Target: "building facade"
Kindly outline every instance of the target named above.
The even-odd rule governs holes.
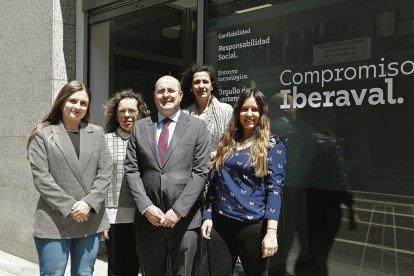
[[[55,96],[61,87],[70,79],[75,78],[76,50],[75,44],[76,28],[76,1],[39,0],[30,2],[21,0],[15,1],[1,1],[0,23],[2,27],[0,32],[1,54],[0,60],[1,80],[0,89],[1,105],[0,148],[1,152],[0,161],[0,188],[1,192],[0,209],[0,214],[2,221],[0,228],[0,249],[33,261],[37,260],[32,235],[31,237],[34,211],[38,193],[32,183],[29,163],[26,159],[25,149],[26,137],[31,128],[38,123],[48,111]]]
[[[24,157],[24,141],[27,133],[46,113],[54,96],[67,79],[79,78],[90,85],[93,95],[92,115],[97,125],[102,123],[102,104],[117,90],[130,87],[140,91],[151,109],[155,110],[152,98],[153,84],[161,75],[170,74],[179,78],[182,71],[195,62],[214,65],[220,86],[220,100],[233,104],[241,90],[254,86],[264,92],[270,103],[273,132],[289,136],[288,173],[285,189],[283,214],[279,234],[279,253],[271,259],[271,276],[283,269],[298,275],[401,275],[412,275],[414,270],[414,194],[413,178],[414,130],[409,118],[414,116],[414,99],[411,90],[414,85],[414,3],[410,0],[277,0],[263,1],[241,0],[181,0],[177,1],[147,0],[115,1],[111,0],[65,1],[37,1],[28,8],[23,1],[4,1],[1,22],[2,56],[0,60],[3,81],[1,87],[3,123],[0,128],[1,156],[0,176],[2,195],[0,212],[5,223],[0,228],[0,249],[33,260],[35,256],[31,233],[32,216],[37,193],[33,187],[28,164]]]

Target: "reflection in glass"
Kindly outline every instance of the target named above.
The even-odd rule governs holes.
[[[414,187],[412,183],[414,176],[414,126],[408,122],[414,115],[414,12],[414,3],[405,0],[385,1],[363,0],[331,1],[297,1],[238,1],[208,1],[206,39],[206,62],[215,66],[220,84],[222,101],[233,103],[239,92],[247,88],[252,82],[272,100],[273,132],[290,137],[287,180],[285,187],[284,214],[279,233],[279,254],[271,260],[271,276],[285,271],[297,275],[414,275]],[[278,103],[273,97],[282,91],[291,99],[290,107],[295,106],[295,116],[283,114],[288,97],[282,95]],[[269,3],[273,5],[240,14],[235,11]],[[270,42],[252,46],[249,41],[268,38]],[[358,71],[354,75],[354,67],[370,71],[367,78]],[[280,76],[289,69],[289,77],[282,82]],[[322,73],[318,80],[315,72]]]

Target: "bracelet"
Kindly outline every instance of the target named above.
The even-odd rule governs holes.
[[[267,230],[273,230],[277,231],[277,228],[272,228],[268,227]]]

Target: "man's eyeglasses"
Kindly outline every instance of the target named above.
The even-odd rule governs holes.
[[[162,95],[166,92],[167,94],[171,95],[179,91],[180,90],[167,89],[167,88],[165,89],[160,89],[155,92],[158,95]]]
[[[129,115],[130,115],[134,116],[137,112],[139,110],[132,108],[128,109],[118,109],[117,112],[122,115],[125,115],[128,111]]]

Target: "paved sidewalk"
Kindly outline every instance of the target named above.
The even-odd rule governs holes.
[[[0,276],[34,276],[39,275],[39,269],[37,264],[18,257],[5,252],[0,250]],[[106,276],[107,272],[107,263],[103,261],[98,259],[95,264],[95,268],[94,275],[99,276]],[[66,271],[65,276],[70,276],[70,265],[68,265],[68,269]]]

